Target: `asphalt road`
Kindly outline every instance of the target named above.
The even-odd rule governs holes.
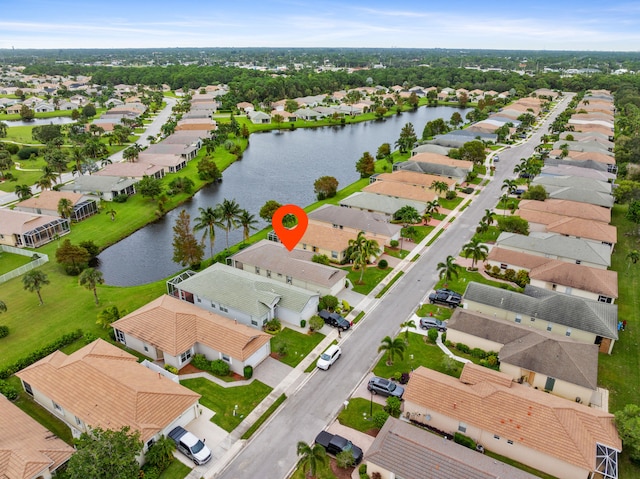
[[[433,244],[422,253],[420,257],[383,298],[371,304],[367,314],[341,342],[343,356],[327,371],[315,371],[295,394],[287,399],[283,406],[271,419],[265,428],[252,438],[236,457],[218,477],[226,479],[270,479],[285,478],[297,462],[296,445],[298,441],[313,442],[316,435],[332,421],[354,389],[371,369],[379,357],[377,349],[383,337],[397,334],[401,323],[410,316],[433,288],[437,280],[437,263],[442,261],[449,255],[457,256],[463,245],[472,237],[485,209],[493,209],[502,193],[501,188],[504,179],[514,177],[513,168],[521,159],[531,156],[539,143],[541,135],[547,132],[548,126],[559,113],[565,109],[569,99],[565,97],[539,129],[521,145],[514,146],[500,153],[500,159],[493,179],[465,210]]]

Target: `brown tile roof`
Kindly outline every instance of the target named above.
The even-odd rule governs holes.
[[[270,340],[270,335],[245,325],[238,324],[234,321],[167,295],[164,295],[113,323],[113,327],[148,343],[173,356],[177,356],[192,347],[196,342],[205,345],[239,360],[244,361]]]
[[[103,340],[99,339],[70,355],[57,351],[17,373],[18,377],[90,426],[106,429],[119,429],[125,426],[140,431],[142,440],[147,441],[197,402],[200,395],[138,364],[136,357]]]
[[[473,162],[461,160],[454,159],[440,154],[427,152],[422,152],[424,153],[419,153],[408,158],[409,161],[412,161],[428,163],[444,165],[469,170],[473,167]]]
[[[468,385],[455,378],[420,366],[412,373],[404,393],[405,411],[410,411],[410,402],[430,410],[508,439],[534,450],[582,468],[594,471],[596,456],[596,442],[619,451],[623,446],[618,435],[612,414],[595,409],[518,384],[513,384],[508,388],[485,380],[473,385]]]
[[[43,226],[53,221],[57,221],[60,219],[55,216],[37,214],[5,209],[6,208],[0,208],[0,234],[9,235],[25,233],[38,227]]]
[[[0,436],[0,477],[4,479],[31,479],[44,470],[52,471],[68,460],[76,450],[67,444],[6,399],[4,396],[0,395],[0,431],[4,431]]]
[[[358,233],[333,228],[332,226],[309,223],[307,229],[298,244],[298,247],[305,243],[309,251],[314,246],[325,250],[341,252],[347,249],[349,245],[349,240],[356,239]],[[383,238],[370,235],[364,235],[367,239],[376,241],[382,250],[384,243]]]
[[[428,202],[437,199],[437,195],[435,191],[430,189],[426,189],[422,187],[403,183],[384,181],[377,181],[363,188],[362,191],[369,193],[379,194],[392,197],[408,199],[423,202]]]
[[[579,265],[558,260],[552,260],[544,264],[533,268],[529,273],[530,278],[537,280],[558,284],[614,298],[618,298],[618,275],[616,271],[593,268],[583,265]]]
[[[141,178],[145,176],[151,176],[164,169],[163,166],[140,162],[133,163],[129,162],[117,162],[119,163],[108,164],[102,169],[92,174],[94,175],[103,176],[116,176],[130,178]]]
[[[597,205],[593,205],[574,201],[558,199],[548,199],[544,201],[528,200],[521,200],[518,206],[519,211],[525,210],[541,211],[565,216],[588,219],[589,220],[607,223],[611,223],[611,210]]]
[[[529,254],[518,251],[508,249],[497,246],[493,246],[489,252],[487,259],[489,261],[499,262],[511,265],[516,265],[520,268],[530,270],[538,266],[546,264],[551,260],[543,256]]]
[[[376,178],[377,181],[381,181],[396,182],[425,187],[430,188],[435,181],[445,182],[449,188],[453,185],[456,185],[456,181],[452,179],[440,176],[404,170],[399,170],[392,173],[385,173],[379,174]]]
[[[613,157],[603,153],[593,152],[586,152],[569,150],[567,158],[575,160],[592,160],[599,163],[610,164],[616,164],[615,157]],[[552,150],[550,153],[551,156],[559,157],[562,154],[561,150]]]
[[[21,207],[57,211],[59,201],[64,198],[70,200],[74,206],[76,204],[83,198],[83,195],[79,193],[68,192],[64,191],[44,190],[37,196],[32,197],[18,203],[15,207]]]
[[[449,440],[443,440],[440,436],[403,421],[389,417],[366,454],[365,461],[391,472],[398,477],[410,479],[424,478],[433,479],[533,479],[537,477],[489,457],[478,453]]]
[[[577,132],[599,132],[607,135],[608,136],[613,136],[614,134],[613,129],[602,125],[592,124],[573,124],[574,130]]]
[[[469,363],[467,367],[464,367],[460,377],[460,381],[465,384],[474,385],[484,382],[490,382],[507,388],[511,387],[512,382],[512,378],[507,374],[477,365],[473,363]]]
[[[611,225],[579,218],[564,217],[553,222],[547,225],[547,231],[565,235],[574,236],[581,238],[587,238],[613,244],[617,243],[617,228]]]

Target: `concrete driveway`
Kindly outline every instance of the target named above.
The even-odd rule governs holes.
[[[337,434],[351,441],[355,445],[361,448],[365,456],[375,439],[374,437],[359,431],[342,425],[336,420],[327,427],[327,431],[333,434]]]
[[[210,450],[214,451],[217,445],[221,443],[227,438],[228,434],[225,430],[213,423],[211,419],[216,413],[202,405],[199,405],[200,413],[199,417],[187,424],[185,429],[204,441],[207,446]],[[174,456],[184,464],[193,469],[194,464],[190,459],[180,452],[175,451]],[[204,473],[210,465],[210,464],[195,467],[199,472]],[[216,461],[215,455],[211,461]]]

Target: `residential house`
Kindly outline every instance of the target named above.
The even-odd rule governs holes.
[[[544,472],[560,479],[573,479],[583,477],[602,477],[617,479],[618,464],[617,458],[622,446],[612,414],[533,389],[527,385],[514,383],[509,376],[471,363],[466,363],[459,379],[421,366],[413,372],[404,392],[404,414],[415,421],[451,434],[459,432],[471,438],[486,449]]]
[[[163,178],[165,175],[165,167],[160,165],[155,165],[143,162],[138,162],[134,163],[128,162],[120,162],[106,165],[103,169],[97,171],[92,175],[101,176],[107,176],[137,179],[139,180],[147,176],[159,179]]]
[[[443,156],[447,156],[450,150],[450,148],[438,145],[432,144],[423,144],[415,147],[411,152],[412,156],[416,155],[420,153],[432,153],[437,154]]]
[[[409,157],[407,161],[437,165],[443,165],[460,169],[468,173],[473,171],[473,162],[469,161],[453,159],[447,156],[431,153],[419,153]]]
[[[184,273],[168,281],[167,285],[169,294],[182,300],[229,318],[236,320],[241,324],[249,325],[256,328],[262,327],[268,321],[275,318],[299,326],[301,319],[308,320],[316,313],[319,300],[319,294],[270,278],[266,278],[222,264],[217,263],[198,273]]]
[[[130,196],[136,193],[135,184],[139,181],[135,179],[110,176],[86,175],[82,175],[77,177],[71,182],[64,185],[59,189],[62,191],[71,191],[75,193],[80,193],[84,195],[92,195],[106,201],[112,201],[115,196],[122,195]]]
[[[271,123],[271,116],[265,112],[259,111],[249,111],[247,114],[251,122],[255,124],[267,124]]]
[[[611,194],[592,190],[592,189],[569,186],[554,186],[550,184],[544,184],[546,180],[555,177],[545,177],[539,176],[531,183],[543,186],[550,199],[561,199],[580,202],[582,203],[595,205],[607,208],[612,208],[614,203],[614,198]]]
[[[569,164],[566,165],[560,164],[556,166],[550,166],[552,165],[545,166],[541,169],[540,176],[569,176],[582,177],[600,181],[614,182],[617,176],[615,173],[576,166]]]
[[[255,108],[253,104],[248,102],[241,102],[236,105],[237,109],[245,113],[246,114],[250,112],[255,110]]]
[[[448,479],[533,479],[537,477],[507,464],[496,460],[489,456],[480,454],[450,440],[444,440],[438,435],[401,420],[389,417],[368,450],[364,459],[369,477],[373,477],[373,473],[378,473],[381,479],[411,478]]]
[[[435,189],[431,186],[437,182],[442,182],[446,184],[448,190],[454,190],[457,184],[455,180],[435,175],[431,175],[427,174],[404,170],[399,170],[392,173],[383,173],[372,175],[370,178],[370,183],[372,183],[380,181],[417,186],[424,188]]]
[[[584,265],[601,269],[607,269],[611,264],[611,250],[609,246],[592,242],[551,233],[539,233],[533,232],[526,236],[513,233],[502,232],[496,241],[496,245],[505,249],[522,252],[553,259],[557,259],[567,262]]]
[[[494,245],[489,252],[486,262],[491,267],[499,267],[503,272],[508,269],[528,271],[531,285],[538,287],[612,304],[618,296],[618,277],[617,272],[610,270],[605,270],[549,258],[501,248]]]
[[[194,354],[204,354],[208,360],[222,360],[229,364],[231,371],[244,376],[244,366],[257,367],[270,353],[270,335],[201,308],[167,295],[164,295],[112,323],[116,340],[150,359],[181,369],[190,362]]]
[[[16,373],[25,391],[39,404],[69,427],[75,438],[96,428],[119,430],[124,426],[140,433],[144,452],[163,435],[167,435],[175,426],[184,426],[198,416],[198,402],[200,395],[169,379],[159,372],[155,372],[138,363],[135,356],[101,339],[98,339],[70,355],[57,351]]]
[[[557,335],[569,337],[587,344],[598,344],[600,352],[610,354],[618,337],[618,312],[617,305],[582,298],[528,285],[524,288],[524,293],[510,291],[478,283],[471,282],[467,287],[463,300],[465,309],[491,315],[495,318],[514,323],[524,323],[533,328],[547,331]]]
[[[333,267],[311,261],[315,253],[309,250],[298,249],[288,250],[281,244],[273,241],[262,240],[257,243],[240,251],[227,259],[227,265],[309,290],[317,292],[320,296],[331,295],[335,296],[344,289],[347,272]]]
[[[545,167],[555,166],[564,166],[564,165],[587,169],[592,169],[598,171],[610,173],[617,175],[617,166],[613,163],[602,162],[587,158],[583,159],[575,159],[567,157],[562,159],[558,158],[547,158],[545,161]]]
[[[558,177],[538,176],[532,181],[532,185],[539,185],[553,187],[568,187],[592,191],[594,192],[606,194],[611,194],[612,190],[612,184],[608,182],[595,180],[588,178],[573,176]]]
[[[386,215],[327,204],[308,213],[309,224],[331,225],[335,229],[348,231],[356,235],[363,230],[368,236],[373,238],[380,244],[388,244],[392,240],[399,240],[400,237],[401,225],[389,223]]]
[[[33,108],[36,113],[50,112],[54,112],[55,111],[55,107],[53,104],[45,102],[41,102],[36,104]]]
[[[364,211],[379,213],[383,214],[391,218],[396,211],[405,206],[413,206],[421,216],[426,208],[426,204],[418,201],[396,198],[384,195],[369,193],[361,191],[355,193],[344,199],[339,202],[340,207],[345,207],[358,209]]]
[[[435,190],[414,185],[403,183],[387,181],[375,181],[361,189],[362,192],[386,196],[393,198],[406,199],[424,203],[430,202],[438,199],[438,194]]]
[[[208,117],[203,118],[183,118],[178,121],[176,128],[176,132],[183,131],[188,131],[192,130],[201,131],[206,131],[208,132],[216,129],[216,122]]]
[[[71,221],[77,222],[98,213],[98,203],[95,198],[91,198],[79,193],[74,193],[66,191],[44,190],[38,196],[34,196],[20,202],[15,206],[14,210],[30,213],[40,214],[52,216],[61,216],[58,211],[58,206],[61,199],[69,200],[72,204]]]
[[[20,114],[23,105],[22,103],[18,103],[7,107],[5,110],[7,114],[11,115],[12,114]]]
[[[298,118],[302,120],[309,121],[315,120],[323,118],[323,114],[315,110],[308,108],[303,108],[296,110],[294,114],[296,118]]]
[[[545,391],[572,401],[576,401],[588,405],[602,406],[602,396],[597,386],[598,366],[598,346],[594,344],[590,345],[533,328],[526,325],[506,322],[484,314],[458,308],[447,322],[447,339],[455,344],[460,343],[470,347],[498,353],[500,371],[510,376],[512,380]]]
[[[0,395],[0,430],[5,431],[0,436],[0,476],[4,479],[51,479],[58,469],[66,463],[75,451],[73,447],[67,444],[62,440],[12,403],[2,395]]]
[[[0,208],[0,244],[18,247],[37,248],[52,241],[57,238],[70,232],[69,220],[55,216],[42,215]]]

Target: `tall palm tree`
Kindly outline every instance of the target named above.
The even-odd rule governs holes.
[[[226,237],[226,248],[229,249],[229,231],[238,227],[238,218],[241,212],[241,209],[239,205],[235,200],[231,200],[224,199],[222,203],[217,206],[220,210],[220,214],[222,222],[222,227],[225,231]]]
[[[488,248],[486,244],[480,242],[479,238],[472,238],[469,242],[463,245],[463,254],[467,257],[472,257],[472,269],[474,269],[477,261],[483,261],[487,258],[488,252]]]
[[[203,241],[208,235],[210,246],[210,255],[212,258],[215,239],[215,226],[222,228],[224,227],[221,216],[220,208],[208,207],[206,208],[199,208],[200,214],[195,220],[194,231],[204,230],[203,237],[202,236]]]
[[[381,342],[381,344],[378,348],[378,352],[385,351],[387,355],[387,359],[386,364],[390,367],[393,363],[394,357],[398,356],[401,359],[403,359],[405,348],[406,350],[406,345],[403,339],[397,337],[393,339],[389,336],[386,336]]]
[[[517,183],[515,179],[505,179],[502,184],[501,189],[502,190],[506,189],[507,190],[507,194],[511,194],[518,188]]]
[[[440,194],[448,190],[448,186],[446,182],[442,181],[434,180],[431,185],[432,190],[433,189]]]
[[[89,290],[93,291],[96,306],[100,303],[97,295],[97,284],[103,284],[104,280],[102,272],[93,268],[88,268],[83,270],[79,278],[79,284]]]
[[[425,211],[433,215],[433,214],[437,214],[439,211],[440,206],[441,206],[437,199],[433,199],[435,200],[429,201],[427,202]]]
[[[297,455],[301,457],[300,462],[306,477],[316,477],[317,469],[320,464],[325,464],[327,459],[324,447],[318,444],[312,446],[300,440],[297,445]]]
[[[416,329],[416,324],[414,320],[410,319],[400,324],[400,328],[404,328],[404,339],[406,344],[408,345],[408,340],[409,328],[413,328]]]
[[[364,272],[367,264],[372,256],[377,256],[381,251],[378,243],[374,240],[369,240],[364,236],[364,231],[360,231],[355,239],[350,239],[349,242],[348,251],[349,259],[353,260],[354,264],[354,270],[360,268],[361,273],[360,274],[359,284],[362,284]]]
[[[17,185],[15,188],[15,193],[21,201],[29,198],[33,196],[33,194],[31,190],[31,187],[25,184],[21,185]]]
[[[39,270],[34,269],[27,272],[22,278],[23,288],[31,292],[36,292],[39,299],[40,305],[44,305],[40,291],[42,287],[49,284],[50,282],[46,274]]]
[[[495,219],[496,213],[489,209],[485,209],[485,214],[481,220],[481,222],[483,222],[490,226],[496,221]]]
[[[116,216],[117,212],[115,209],[111,208],[110,209],[105,211],[105,213],[110,215],[111,219],[111,221],[114,221]]]
[[[57,210],[58,214],[64,218],[69,219],[73,212],[73,203],[70,199],[66,198],[61,198],[58,203]]]
[[[445,280],[445,284],[454,278],[457,278],[459,273],[459,265],[455,261],[455,257],[449,255],[444,262],[437,263],[437,267],[439,278]]]
[[[627,270],[629,268],[631,264],[635,264],[634,265],[640,261],[640,251],[639,251],[635,249],[630,251],[627,253],[626,258],[628,261],[627,266]]]
[[[238,216],[238,220],[239,224],[243,229],[243,240],[244,242],[248,241],[250,235],[250,231],[258,229],[254,225],[258,224],[258,222],[253,214],[250,214],[247,210],[243,209]]]

